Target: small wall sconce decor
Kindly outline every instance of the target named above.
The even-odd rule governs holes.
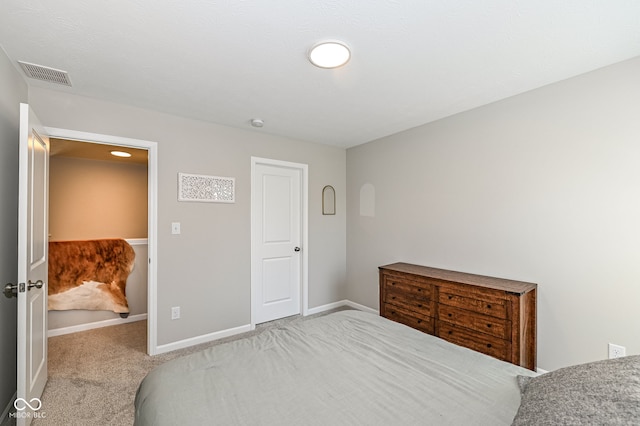
[[[206,202],[227,203],[235,203],[235,178],[231,177],[223,177],[178,173],[178,201]]]
[[[322,195],[322,215],[336,215],[335,189],[330,185],[328,185],[323,188]]]

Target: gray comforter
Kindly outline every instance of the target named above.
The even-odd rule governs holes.
[[[372,314],[355,311],[344,311],[264,332],[257,336],[220,345],[164,364],[149,373],[139,387],[135,401],[135,425],[390,425],[509,425],[517,411],[521,399],[516,378],[517,374],[535,376],[533,372],[458,346]]]

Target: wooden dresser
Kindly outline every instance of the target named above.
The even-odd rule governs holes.
[[[445,270],[403,263],[397,263],[379,267],[380,277],[380,315],[449,341],[532,370],[536,368],[536,298],[537,284]]]

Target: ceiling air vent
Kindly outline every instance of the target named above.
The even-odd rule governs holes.
[[[18,61],[24,71],[28,77],[52,83],[70,86],[72,85],[67,72],[65,71],[39,65]]]

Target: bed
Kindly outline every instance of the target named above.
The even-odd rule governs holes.
[[[572,417],[572,422],[564,422],[567,410],[579,411],[578,415],[592,416],[593,394],[600,400],[598,388],[603,381],[596,368],[574,372],[570,368],[538,376],[534,372],[455,345],[373,314],[356,311],[342,311],[337,313],[268,330],[256,336],[227,343],[164,364],[151,371],[140,385],[135,400],[135,425],[359,425],[467,425],[594,424],[639,424],[640,381],[635,379],[636,393],[595,414],[605,417],[587,417],[591,422]],[[613,380],[623,381],[631,374],[638,378],[638,360],[621,361],[617,364],[605,363]],[[592,397],[579,398],[556,383],[557,372],[561,373],[558,380],[576,389],[576,382],[588,385],[586,390]],[[622,412],[619,422],[599,422],[600,418],[609,420]],[[609,388],[603,391],[620,396],[623,392]]]

